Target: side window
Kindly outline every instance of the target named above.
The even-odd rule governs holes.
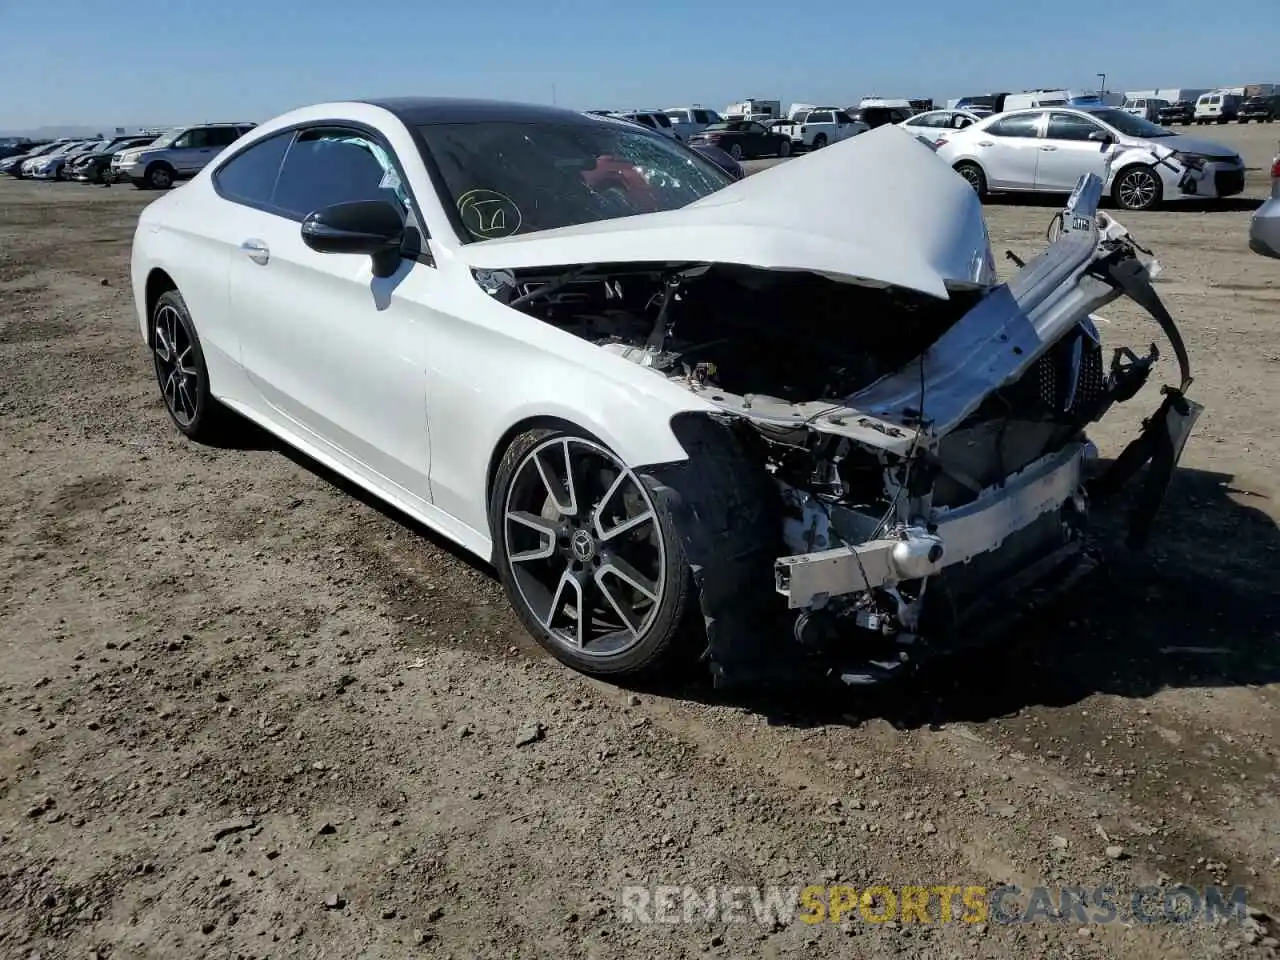
[[[837,123],[842,124],[849,124],[853,122],[852,118],[844,111],[840,111],[835,114]]]
[[[205,148],[211,146],[211,131],[207,128],[196,128],[188,131],[189,143],[186,145],[192,148]]]
[[[829,111],[814,111],[806,120],[807,123],[833,123],[833,114]]]
[[[174,149],[187,149],[195,146],[195,136],[200,131],[194,130],[188,130],[182,134],[172,142],[171,147]]]
[[[694,110],[693,113],[694,122],[697,124],[708,124],[712,122],[708,115],[707,111],[703,110]]]
[[[213,179],[217,190],[225,199],[254,206],[265,206],[271,203],[279,171],[286,152],[294,136],[293,130],[263,140],[237,154],[215,172]]]
[[[763,134],[767,132],[765,128],[759,122],[752,122],[746,125],[746,132],[752,134]]]
[[[1070,141],[1088,141],[1091,134],[1098,132],[1102,132],[1102,128],[1095,122],[1087,118],[1072,114],[1054,112],[1050,114],[1049,124],[1047,130],[1047,139]]]
[[[218,128],[212,128],[207,131],[208,137],[208,145],[218,147],[228,146],[237,140],[241,133],[234,127],[220,127]]]
[[[932,113],[914,116],[911,121],[911,125],[919,127],[932,128],[938,127],[942,125],[946,115]]]
[[[1038,113],[1032,113],[1004,117],[987,127],[987,131],[996,136],[1014,138],[1034,138],[1038,135],[1037,130],[1042,114]]]
[[[385,199],[405,208],[405,190],[388,152],[368,137],[353,131],[330,128],[303,130],[288,151],[281,168],[272,203],[277,209],[299,218],[330,204],[360,200]]]

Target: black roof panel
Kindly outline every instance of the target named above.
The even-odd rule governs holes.
[[[508,122],[561,123],[579,123],[588,124],[594,122],[579,112],[552,106],[480,99],[413,97],[362,100],[361,102],[387,109],[407,125],[414,126],[444,123]]]

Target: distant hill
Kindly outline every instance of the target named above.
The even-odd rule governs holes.
[[[116,135],[117,127],[113,125],[95,127],[70,125],[51,125],[35,128],[0,131],[0,138],[9,137],[28,137],[32,139],[55,139],[65,137],[89,137],[101,134],[105,136]],[[133,125],[123,127],[123,133],[127,134],[144,129],[162,129],[162,125],[144,128]]]

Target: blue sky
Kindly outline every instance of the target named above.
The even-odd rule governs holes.
[[[663,106],[700,102],[716,108],[747,96],[846,104],[864,95],[941,97],[1052,85],[1091,88],[1104,70],[1111,90],[1160,86],[1211,86],[1280,79],[1280,0],[1235,0],[1217,5],[1194,0],[1036,2],[931,0],[877,5],[818,0],[617,3],[612,0],[483,0],[479,2],[381,3],[346,0],[0,0],[0,131],[56,124],[125,125],[225,119],[262,120],[297,105],[335,98],[410,94],[489,97],[551,103],[583,108]]]

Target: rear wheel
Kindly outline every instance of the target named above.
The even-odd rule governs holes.
[[[827,136],[823,133],[819,133],[815,137],[812,144],[812,149],[820,149],[826,146],[828,142]]]
[[[780,142],[777,153],[777,156],[784,159],[790,155],[792,146],[789,139],[785,139]]]
[[[987,182],[983,170],[975,162],[963,161],[954,166],[955,171],[969,183],[979,198],[986,198],[988,191]]]
[[[1126,210],[1149,210],[1158,205],[1162,199],[1163,183],[1160,177],[1151,167],[1139,165],[1122,170],[1115,179],[1112,194],[1117,205]]]
[[[193,440],[201,441],[213,438],[225,422],[225,410],[210,393],[208,373],[198,335],[182,295],[176,290],[169,290],[157,298],[152,314],[152,340],[153,362],[158,384],[169,416],[182,433]]]
[[[506,451],[495,475],[489,508],[496,564],[510,601],[527,630],[543,648],[567,665],[588,675],[617,677],[645,674],[671,661],[679,649],[689,613],[697,603],[688,562],[660,486],[649,477],[631,470],[606,446],[567,425],[563,428],[535,429],[521,434]]]
[[[740,143],[733,143],[728,150],[729,154],[737,161],[744,159],[744,150]]]

